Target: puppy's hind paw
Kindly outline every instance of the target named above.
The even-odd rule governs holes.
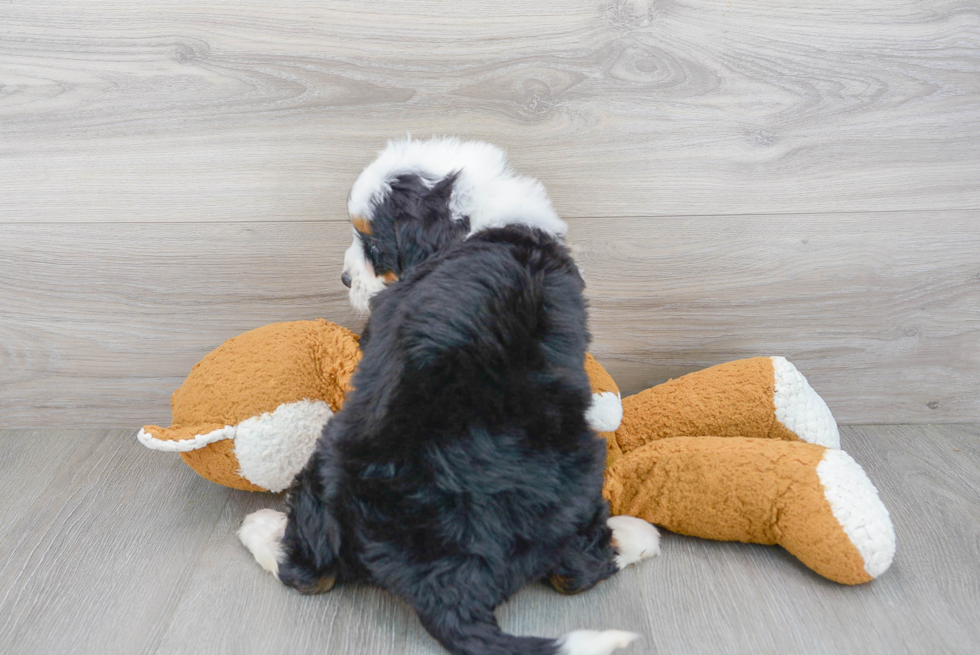
[[[621,648],[625,648],[641,636],[635,633],[615,630],[600,631],[584,630],[577,630],[566,634],[558,640],[559,655],[608,655]]]
[[[286,514],[270,509],[262,509],[246,516],[238,532],[239,539],[248,549],[261,567],[272,574],[278,579],[278,566],[283,556],[281,541],[284,535],[287,522]]]
[[[630,565],[645,559],[659,555],[660,549],[660,538],[658,530],[651,524],[639,518],[628,516],[615,516],[607,519],[607,525],[613,530],[613,545],[617,552],[616,561],[617,566],[621,570]]]

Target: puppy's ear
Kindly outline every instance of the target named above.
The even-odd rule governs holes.
[[[330,590],[335,582],[338,563],[337,559],[341,541],[340,526],[332,512],[331,490],[322,478],[317,455],[315,452],[305,467],[297,476],[289,492],[288,501],[289,507],[288,520],[282,545],[286,561],[279,566],[279,577],[282,582],[306,594],[322,593]]]
[[[435,254],[443,251],[453,244],[464,239],[469,231],[470,224],[469,217],[454,219],[450,207],[451,197],[459,172],[454,172],[439,181],[418,200],[417,215],[415,220],[403,221],[396,225],[397,239],[399,246],[399,263],[403,270],[416,266]]]
[[[424,208],[423,213],[435,212],[440,219],[443,213],[450,203],[452,193],[456,182],[460,174],[460,171],[454,171],[436,183],[429,191],[426,195],[422,203]]]

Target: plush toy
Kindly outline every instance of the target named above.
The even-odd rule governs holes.
[[[839,448],[839,433],[829,409],[792,364],[780,357],[741,360],[698,371],[622,400],[613,378],[589,355],[584,364],[592,384],[593,400],[587,420],[606,440],[608,453],[605,492],[613,513],[634,515],[678,533],[714,539],[781,545],[817,573],[843,584],[871,581],[889,567],[894,551],[894,534],[888,513],[861,467]],[[321,320],[273,324],[233,337],[199,362],[172,398],[172,427],[144,426],[138,440],[152,449],[176,452],[204,478],[236,489],[282,491],[306,462],[325,423],[339,409],[360,356],[357,335],[334,324]]]
[[[889,514],[862,468],[839,446],[839,432],[829,409],[794,366],[782,357],[762,357],[725,363],[669,381],[623,400],[623,419],[616,432],[606,433],[608,458],[604,492],[613,513],[637,516],[674,532],[704,538],[764,544],[779,544],[818,574],[843,584],[858,584],[876,578],[890,566],[895,551],[895,536]]]
[[[347,329],[321,319],[270,324],[229,339],[194,366],[182,386],[173,393],[171,403],[173,425],[169,429],[147,424],[137,435],[140,442],[152,449],[176,453],[202,477],[225,486],[251,491],[281,491],[288,487],[296,473],[305,465],[326,422],[340,407],[361,354],[358,345],[359,337]]]

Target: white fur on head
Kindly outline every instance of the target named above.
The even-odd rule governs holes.
[[[554,210],[543,185],[536,179],[517,174],[510,166],[503,150],[486,142],[462,141],[457,138],[438,137],[426,140],[414,140],[409,137],[403,140],[390,141],[373,162],[367,166],[354,183],[348,201],[350,217],[359,217],[369,221],[373,218],[374,208],[391,189],[391,181],[401,174],[417,174],[434,184],[451,173],[458,172],[450,202],[453,219],[469,217],[472,233],[486,228],[518,223],[536,227],[552,234],[563,236],[567,231],[567,226]]]
[[[512,224],[522,224],[538,228],[561,238],[567,233],[567,225],[556,213],[543,185],[536,179],[520,175],[511,168],[503,150],[486,142],[468,141],[445,137],[417,140],[408,137],[402,140],[390,141],[374,161],[363,170],[352,187],[348,201],[348,210],[351,218],[370,223],[377,207],[391,190],[391,182],[401,174],[416,174],[433,185],[452,173],[458,173],[450,198],[450,210],[453,220],[470,219],[470,234],[484,229]],[[369,298],[386,285],[364,256],[356,232],[353,243],[345,255],[344,272],[351,277],[350,302],[357,310],[367,311]]]
[[[369,308],[369,302],[371,297],[385,288],[385,281],[377,275],[373,266],[364,253],[362,244],[355,230],[352,244],[345,253],[344,260],[344,273],[350,276],[349,302],[353,308],[360,312],[367,312]]]

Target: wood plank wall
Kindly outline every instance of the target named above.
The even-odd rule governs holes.
[[[737,2],[456,0],[408,3],[348,1],[78,2],[34,0],[0,4],[0,427],[65,426],[131,427],[169,421],[169,397],[194,362],[231,335],[271,322],[321,316],[358,328],[338,279],[349,235],[343,203],[352,180],[389,136],[456,134],[504,145],[518,170],[541,178],[571,226],[570,239],[589,282],[595,353],[628,393],[723,360],[780,353],[797,364],[843,423],[980,421],[980,12],[975,0]]]

